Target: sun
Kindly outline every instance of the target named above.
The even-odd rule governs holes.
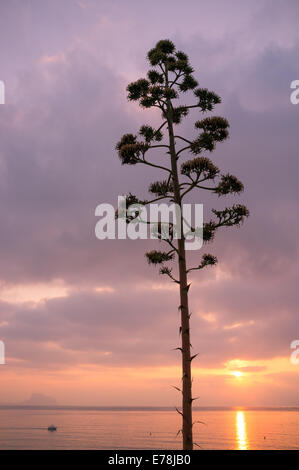
[[[232,374],[233,375],[237,378],[241,378],[243,375],[244,374],[240,371],[233,371]]]

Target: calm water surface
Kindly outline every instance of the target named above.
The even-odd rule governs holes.
[[[1,408],[0,413],[0,449],[181,449],[180,436],[176,436],[177,431],[180,427],[180,417],[173,410],[96,409],[13,409]],[[194,420],[204,421],[204,424],[196,424],[194,439],[204,449],[299,449],[299,410],[200,410],[194,411]],[[57,432],[48,432],[47,428],[51,423],[57,426]]]

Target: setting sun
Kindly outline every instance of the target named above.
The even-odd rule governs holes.
[[[232,374],[233,375],[237,378],[239,378],[243,377],[243,373],[239,371],[233,371]]]

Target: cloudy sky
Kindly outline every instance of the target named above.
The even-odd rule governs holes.
[[[208,250],[219,258],[218,266],[192,276],[190,294],[192,317],[192,344],[199,357],[194,363],[194,395],[200,395],[199,405],[298,405],[299,366],[290,363],[290,342],[299,338],[298,301],[298,257],[299,224],[297,203],[299,194],[298,127],[299,107],[290,103],[290,83],[299,78],[298,0],[254,0],[243,2],[235,0],[142,2],[134,0],[11,0],[0,4],[0,78],[6,85],[6,104],[0,106],[0,338],[6,345],[6,365],[0,366],[0,403],[22,402],[33,393],[51,395],[61,404],[100,405],[174,405],[180,401],[177,392],[169,386],[179,384],[180,356],[174,349],[179,343],[178,291],[176,287],[146,264],[143,253],[154,244],[149,241],[98,241],[94,234],[96,206],[103,201],[116,205],[118,195],[133,192],[144,198],[149,183],[161,175],[143,168],[121,166],[114,145],[124,133],[137,131],[142,123],[158,125],[159,115],[127,102],[125,85],[147,73],[146,53],[160,39],[168,38],[189,55],[200,85],[219,93],[223,101],[215,113],[227,117],[231,126],[230,139],[218,147],[212,158],[221,169],[237,175],[245,184],[245,192],[236,200],[249,206],[251,216],[241,228],[222,231]],[[186,136],[193,136],[193,122],[199,118],[195,111],[182,130]],[[214,207],[220,208],[233,201],[216,199]],[[202,253],[189,252],[190,261],[197,262]],[[195,194],[192,200],[206,204],[202,194]],[[205,217],[209,217],[207,200]]]

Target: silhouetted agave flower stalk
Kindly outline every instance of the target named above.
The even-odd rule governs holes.
[[[223,142],[229,135],[229,122],[221,117],[208,117],[196,121],[194,126],[198,134],[194,140],[190,140],[176,133],[175,128],[188,116],[190,111],[211,112],[221,101],[220,97],[212,91],[198,87],[198,83],[193,76],[193,69],[185,52],[177,51],[171,40],[161,40],[148,53],[147,58],[152,68],[148,71],[147,78],[142,78],[128,85],[127,89],[129,101],[138,101],[142,108],[158,108],[161,112],[161,124],[157,130],[148,125],[141,126],[138,134],[125,134],[116,146],[122,164],[132,165],[141,164],[155,168],[166,176],[162,181],[152,182],[148,191],[156,197],[152,200],[142,201],[130,193],[127,199],[127,205],[134,203],[148,204],[157,201],[163,200],[176,203],[181,209],[184,197],[192,190],[201,189],[222,196],[229,194],[240,194],[243,190],[243,184],[234,176],[230,174],[223,175],[210,159],[202,155],[214,150],[217,142]],[[189,283],[187,278],[189,273],[217,263],[217,258],[210,254],[204,254],[199,265],[187,268],[185,248],[185,236],[183,230],[183,215],[180,209],[181,238],[175,240],[170,234],[168,238],[162,241],[169,245],[168,251],[152,251],[146,254],[149,264],[160,265],[160,274],[166,275],[173,281],[179,285],[181,321],[180,329],[181,347],[177,348],[182,354],[182,388],[174,387],[182,393],[182,409],[178,411],[182,417],[182,426],[183,448],[187,450],[193,449],[192,420],[192,404],[194,400],[192,396],[191,362],[197,356],[190,353],[190,316],[188,302]],[[212,241],[218,228],[239,225],[250,214],[244,205],[234,205],[221,211],[211,210],[215,217],[203,225],[203,242]],[[152,163],[148,155],[155,149],[165,149],[166,157],[163,164]],[[192,91],[195,101],[193,105],[176,105],[178,99],[188,91]],[[184,161],[179,168],[179,161],[188,152],[197,156],[193,159]],[[178,280],[173,273],[173,269],[167,263],[176,261],[178,266]],[[161,131],[165,131],[165,137]]]

